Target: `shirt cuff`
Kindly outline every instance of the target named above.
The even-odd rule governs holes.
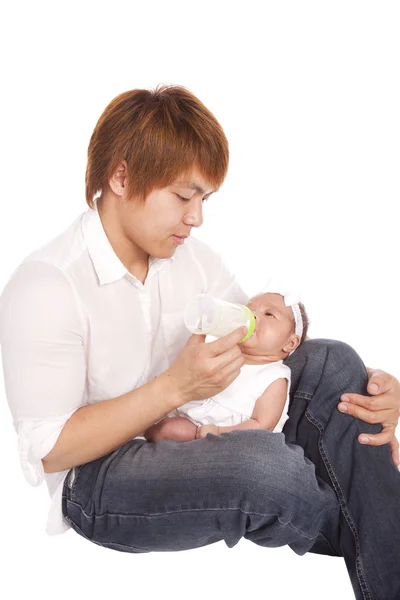
[[[67,421],[76,409],[75,409],[53,421],[39,422],[32,422],[26,421],[22,422],[17,426],[18,438],[18,450],[21,467],[25,477],[29,484],[35,487],[40,485],[44,478],[44,469],[41,459],[47,455],[55,445],[63,427]]]

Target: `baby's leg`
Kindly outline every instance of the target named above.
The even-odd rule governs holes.
[[[190,441],[196,439],[197,426],[189,420],[183,417],[169,417],[155,424],[145,431],[144,436],[148,442],[154,442],[162,440]]]

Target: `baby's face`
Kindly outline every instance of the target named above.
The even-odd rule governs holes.
[[[253,355],[259,354],[269,356],[276,356],[278,361],[282,356],[283,349],[292,338],[295,337],[294,330],[295,326],[292,308],[285,306],[283,296],[277,294],[265,293],[249,299],[248,307],[254,314],[256,318],[256,326],[253,335],[245,342],[241,346],[245,352],[249,351]]]

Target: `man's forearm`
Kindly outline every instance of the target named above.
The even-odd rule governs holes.
[[[167,371],[143,386],[114,399],[101,401],[79,408],[65,424],[55,445],[48,455],[42,459],[45,472],[49,473],[66,470],[78,465],[84,464],[107,454],[143,432],[149,427],[179,405],[176,392],[170,384]]]

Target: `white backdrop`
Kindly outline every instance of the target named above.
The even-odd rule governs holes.
[[[183,84],[195,93],[220,120],[230,141],[231,163],[226,183],[205,208],[205,223],[196,235],[220,252],[250,294],[270,276],[284,275],[300,286],[311,320],[310,336],[341,339],[353,345],[368,365],[385,369],[400,378],[399,355],[400,323],[398,313],[398,222],[400,138],[399,36],[400,24],[398,1],[221,2],[204,0],[197,2],[110,2],[22,2],[15,0],[2,10],[1,164],[2,168],[0,289],[25,255],[65,229],[85,209],[84,184],[87,142],[98,118],[109,101],[120,92],[134,88],[152,88],[161,83]],[[342,559],[308,555],[299,558],[289,549],[262,549],[244,540],[231,551],[222,543],[191,552],[134,556],[101,549],[72,533],[50,538],[44,532],[48,502],[46,488],[30,488],[19,469],[14,430],[1,383],[0,428],[2,545],[4,553],[0,594],[11,585],[7,598],[39,597],[43,600],[94,597],[98,600],[141,594],[179,599],[228,596],[320,600],[354,598]]]

